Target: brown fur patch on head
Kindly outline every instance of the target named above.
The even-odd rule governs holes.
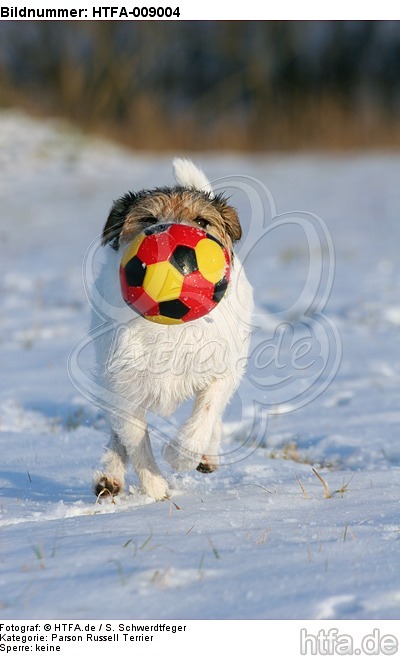
[[[128,193],[114,203],[103,231],[103,244],[110,243],[117,251],[120,244],[127,243],[146,227],[155,223],[184,223],[196,227],[200,226],[224,244],[232,254],[232,244],[241,237],[241,229],[237,212],[234,208],[230,206],[222,195],[214,197],[207,193],[201,191],[179,187],[161,188],[148,191],[143,191],[136,194]]]

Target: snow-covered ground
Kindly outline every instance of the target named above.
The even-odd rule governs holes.
[[[113,502],[96,503],[91,491],[91,479],[108,437],[102,409],[91,402],[82,382],[90,368],[90,353],[76,347],[88,331],[89,307],[81,272],[86,252],[101,230],[112,200],[128,190],[171,183],[170,157],[131,153],[114,145],[89,139],[60,124],[36,121],[15,113],[0,113],[0,445],[0,618],[43,618],[245,618],[394,619],[400,616],[400,265],[400,155],[379,153],[338,155],[197,155],[196,159],[212,180],[222,178],[240,212],[246,235],[241,248],[255,292],[257,309],[248,373],[226,413],[223,464],[214,475],[175,474],[158,458],[174,492],[171,501],[156,503],[138,493],[133,473],[129,479],[130,490]],[[151,423],[158,452],[165,434],[173,430],[187,410],[183,408],[170,423],[154,416]],[[304,372],[287,359],[300,337],[312,348]],[[322,296],[329,291],[332,250],[326,225],[337,253],[334,286],[325,309]],[[278,376],[281,362],[287,362],[288,378]],[[257,180],[270,190],[259,207],[261,188]],[[318,315],[302,316],[311,302]],[[81,392],[71,383],[67,366],[80,386]],[[276,229],[270,229],[273,214],[287,214],[275,220]],[[82,353],[84,366],[68,354]],[[307,239],[301,224],[310,226]]]

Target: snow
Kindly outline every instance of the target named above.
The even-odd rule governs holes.
[[[240,212],[246,235],[240,250],[255,291],[257,309],[248,372],[225,415],[223,465],[211,476],[195,473],[176,474],[157,456],[174,493],[169,501],[157,503],[139,493],[131,472],[128,491],[114,501],[95,502],[90,481],[108,437],[103,409],[95,405],[82,387],[92,365],[89,347],[78,352],[88,330],[89,305],[82,276],[83,260],[98,236],[113,199],[129,190],[172,183],[171,156],[136,153],[83,135],[62,123],[35,120],[15,112],[0,113],[1,276],[0,313],[0,618],[5,619],[37,618],[282,619],[397,619],[400,612],[400,358],[399,248],[400,244],[400,154],[390,153],[268,155],[202,154],[194,158],[221,190],[226,186]],[[156,451],[189,410],[185,406],[169,422],[154,416],[150,420]],[[312,346],[314,371],[305,352],[297,351],[298,363],[308,365],[304,376],[295,364],[293,346],[301,339]],[[71,363],[80,388],[74,387],[67,372]],[[334,260],[329,235],[335,247],[335,278],[332,290]],[[315,315],[304,316],[311,301]],[[68,358],[72,348],[83,360]],[[311,226],[306,239],[301,221]]]

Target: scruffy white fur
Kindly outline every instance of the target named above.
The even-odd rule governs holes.
[[[248,347],[252,306],[252,291],[237,256],[233,259],[230,284],[224,297],[210,314],[194,321],[177,325],[162,325],[151,322],[135,314],[121,302],[119,279],[119,267],[122,255],[108,244],[105,248],[106,257],[96,284],[105,305],[98,308],[106,315],[109,304],[113,305],[117,314],[120,306],[122,319],[118,329],[105,331],[102,338],[95,340],[98,366],[102,376],[102,385],[108,390],[110,411],[111,439],[102,461],[102,471],[96,472],[94,481],[95,489],[117,494],[123,487],[126,466],[130,460],[136,471],[142,492],[157,500],[168,497],[168,484],[159,469],[153,456],[146,423],[146,411],[169,416],[183,401],[195,397],[192,415],[164,449],[163,454],[167,462],[176,470],[190,470],[199,467],[201,471],[212,471],[217,467],[223,412],[231,396],[237,387],[243,374]],[[176,180],[180,186],[211,192],[211,186],[204,174],[190,160],[175,159],[173,163]]]
[[[214,195],[211,184],[201,169],[198,168],[191,160],[184,158],[175,158],[173,161],[173,168],[176,181],[184,187],[198,189],[208,192],[212,196]]]

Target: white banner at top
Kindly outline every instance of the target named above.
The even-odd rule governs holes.
[[[386,0],[376,3],[347,2],[342,0],[333,3],[323,3],[312,0],[277,2],[260,2],[260,0],[241,0],[234,2],[213,2],[209,0],[198,2],[191,0],[127,0],[123,2],[112,0],[100,0],[93,2],[81,0],[11,0],[0,0],[0,20],[35,20],[134,21],[145,20],[149,21],[226,20],[357,20],[398,19],[400,14],[400,5]]]

